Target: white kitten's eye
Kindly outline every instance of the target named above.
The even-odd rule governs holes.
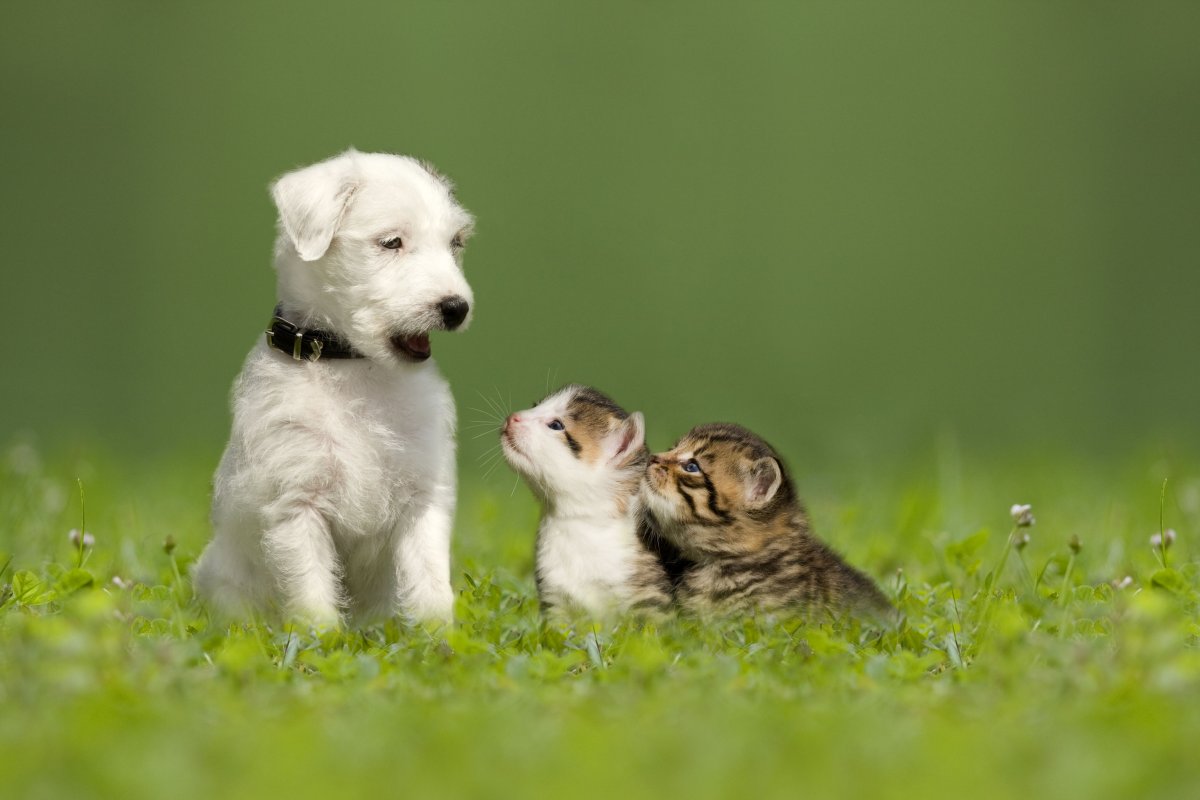
[[[395,250],[402,248],[403,244],[401,237],[396,236],[384,240],[380,242],[381,246],[386,249]]]

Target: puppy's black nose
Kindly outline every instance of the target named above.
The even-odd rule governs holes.
[[[442,300],[438,305],[445,327],[449,330],[455,329],[461,325],[469,312],[469,303],[460,296],[452,296]]]

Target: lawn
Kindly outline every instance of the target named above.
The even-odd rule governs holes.
[[[322,634],[258,624],[217,626],[193,600],[187,571],[206,539],[208,455],[152,461],[50,456],[20,444],[4,452],[0,478],[0,789],[5,798],[347,796],[370,789],[409,796],[658,796],[1067,797],[1200,797],[1195,748],[1200,736],[1200,577],[1193,538],[1200,527],[1200,473],[1190,464],[1137,455],[1091,461],[1065,456],[978,460],[944,447],[933,457],[818,472],[797,470],[819,533],[878,580],[904,614],[899,626],[880,630],[848,620],[809,622],[780,617],[598,621],[562,628],[540,624],[529,563],[537,509],[503,471],[463,484],[455,544],[457,623],[443,629],[389,625]],[[1031,502],[1036,524],[1016,529],[1009,507]],[[1178,531],[1169,550],[1150,546],[1161,526]],[[92,539],[81,549],[68,536],[84,524]]]

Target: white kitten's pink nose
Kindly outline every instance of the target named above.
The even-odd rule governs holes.
[[[521,421],[519,414],[513,413],[506,419],[503,430],[506,433],[513,427],[520,423]]]

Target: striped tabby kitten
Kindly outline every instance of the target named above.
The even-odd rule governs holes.
[[[597,389],[571,384],[547,397],[533,408],[510,415],[501,430],[502,450],[509,464],[522,476],[543,507],[536,543],[535,570],[542,611],[576,609],[595,615],[634,608],[664,608],[671,603],[671,587],[662,563],[642,537],[638,491],[649,457],[644,442],[644,423],[641,413],[629,414]]]
[[[681,605],[691,610],[731,610],[796,608],[807,610],[891,612],[891,605],[870,579],[849,565],[810,532],[809,520],[782,460],[766,442],[748,430],[730,423],[698,426],[682,438],[671,451],[651,457],[641,495],[656,528],[694,564],[683,575],[678,590]]]

